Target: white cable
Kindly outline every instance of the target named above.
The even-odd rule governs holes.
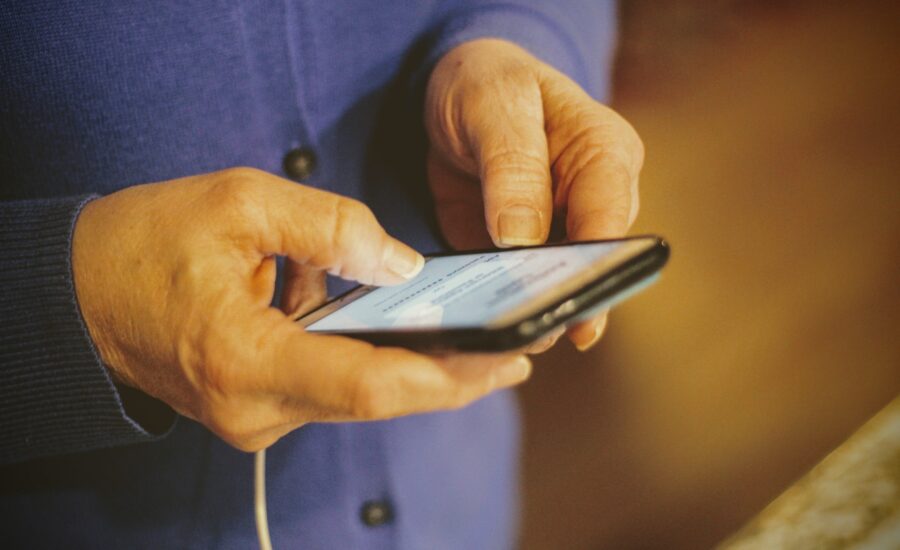
[[[265,449],[255,452],[254,471],[254,504],[256,524],[259,545],[261,550],[272,550],[267,515],[265,470]]]

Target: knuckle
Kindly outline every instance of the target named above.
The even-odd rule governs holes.
[[[166,290],[170,303],[180,299],[184,304],[186,300],[193,300],[200,290],[209,288],[210,269],[208,264],[202,259],[197,257],[196,251],[198,246],[203,246],[196,239],[196,235],[190,235],[184,241],[173,246],[172,255],[173,268],[169,274],[169,286]],[[180,318],[175,321],[185,332],[178,332],[178,338],[184,343],[185,351],[196,348],[199,350],[197,339],[204,337],[205,327],[187,318]]]
[[[363,239],[372,235],[374,230],[377,226],[374,215],[368,207],[357,200],[339,197],[334,202],[332,216],[329,248],[326,252],[325,263],[336,264],[340,258],[359,257],[355,253],[363,243]],[[338,265],[336,269],[336,274],[341,275],[342,266]]]
[[[243,181],[251,181],[269,177],[269,173],[256,168],[245,166],[238,166],[225,169],[220,172],[224,180]]]
[[[353,242],[359,236],[360,232],[367,229],[367,225],[374,220],[374,215],[368,207],[359,201],[340,197],[335,201],[333,219],[332,243],[336,248],[343,249]]]
[[[240,196],[247,192],[262,178],[264,173],[254,168],[242,167],[237,167],[224,170],[219,175],[216,181],[217,192],[224,196]]]
[[[535,99],[540,97],[540,90],[534,64],[529,60],[521,58],[507,58],[497,69],[496,78],[493,79],[493,87],[484,87],[485,91],[491,94],[495,100],[499,97],[510,107],[510,113],[520,113],[520,107],[527,107],[523,113],[531,115],[540,102],[535,103]]]
[[[448,402],[446,406],[447,410],[457,410],[462,408],[469,404],[474,398],[469,391],[465,391],[462,387],[458,387],[450,393]]]
[[[387,417],[390,413],[389,401],[385,385],[374,375],[359,375],[354,382],[351,399],[351,414],[356,418],[366,420],[373,420]]]
[[[486,168],[493,166],[499,169],[537,169],[542,170],[546,168],[545,158],[535,152],[507,147],[502,147],[491,152],[482,160]]]
[[[596,109],[576,110],[569,122],[578,129],[571,138],[568,145],[562,151],[558,160],[564,167],[580,169],[596,161],[611,164],[619,163],[625,167],[630,178],[636,177],[643,163],[645,151],[643,142],[631,124],[612,109],[596,103]]]
[[[440,397],[437,401],[440,409],[455,410],[465,407],[488,394],[496,387],[497,379],[495,369],[487,368],[474,377],[465,377],[461,379],[451,375],[440,388]]]
[[[480,384],[475,387],[458,386],[452,393],[448,408],[452,410],[457,410],[465,407],[487,394],[491,389],[489,384]]]
[[[613,111],[615,115],[614,131],[616,147],[609,146],[610,149],[617,149],[623,161],[634,167],[635,171],[639,170],[643,163],[645,152],[645,146],[636,129],[623,117]]]
[[[576,163],[579,170],[594,164],[601,166],[603,171],[607,173],[611,181],[618,182],[630,182],[633,178],[633,156],[631,150],[626,144],[619,140],[607,141],[592,141],[588,140],[580,144],[576,152],[576,157],[581,157]]]
[[[504,185],[514,187],[518,185],[532,187],[536,184],[543,185],[549,176],[549,167],[546,159],[535,153],[505,148],[494,152],[485,157],[482,162],[483,170],[482,176],[484,180],[501,180]]]
[[[207,206],[216,209],[220,209],[230,213],[236,210],[243,212],[254,207],[258,201],[259,187],[261,181],[271,179],[270,175],[258,169],[246,167],[236,167],[227,169],[217,173],[216,177],[207,197]]]
[[[605,170],[609,173],[611,181],[626,182],[630,183],[633,178],[631,163],[626,157],[626,153],[619,148],[615,147],[602,153],[602,157],[605,165]]]

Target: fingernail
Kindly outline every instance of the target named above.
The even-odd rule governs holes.
[[[410,279],[416,276],[420,272],[424,265],[424,257],[411,248],[401,245],[394,245],[386,261],[386,267],[395,274],[405,279]]]
[[[578,351],[586,351],[592,348],[596,343],[600,341],[600,337],[603,336],[603,332],[606,327],[606,323],[605,319],[602,323],[598,323],[594,325],[594,335],[586,343],[582,344],[575,344],[575,347],[578,348]]]
[[[589,341],[583,344],[577,344],[576,347],[580,352],[585,352],[592,348],[599,340],[602,334],[602,332],[599,326],[595,326],[593,335]]]
[[[519,356],[514,361],[504,364],[499,370],[497,378],[498,386],[510,386],[521,382],[525,380],[530,376],[532,366],[530,360],[523,356]]]
[[[542,240],[541,216],[535,209],[522,205],[518,205],[505,208],[500,212],[498,220],[498,227],[500,244],[504,246],[516,246],[540,244]]]

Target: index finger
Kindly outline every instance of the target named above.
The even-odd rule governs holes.
[[[511,88],[510,93],[494,90],[471,96],[463,111],[464,133],[475,158],[482,187],[486,226],[495,244],[500,247],[543,244],[549,233],[552,215],[552,186],[549,169],[548,150],[541,109],[540,89],[530,84]]]

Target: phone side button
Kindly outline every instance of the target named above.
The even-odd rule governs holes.
[[[525,336],[531,336],[537,331],[538,327],[538,323],[531,321],[525,321],[518,326],[518,332]]]
[[[553,316],[558,319],[572,314],[576,311],[577,307],[575,301],[570,299],[564,302],[556,308],[553,312]]]

